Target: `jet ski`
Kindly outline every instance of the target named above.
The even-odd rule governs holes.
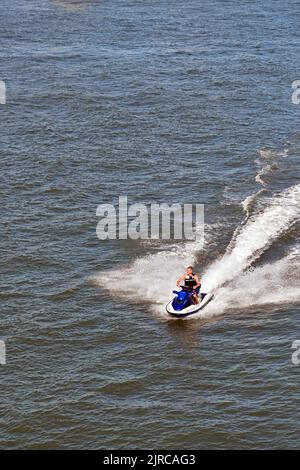
[[[180,286],[182,290],[180,291],[173,291],[175,297],[166,305],[166,309],[167,313],[174,317],[179,318],[184,318],[191,315],[196,313],[203,309],[213,298],[213,293],[201,293],[199,297],[199,303],[195,304],[193,297],[197,291],[189,287],[184,286]]]

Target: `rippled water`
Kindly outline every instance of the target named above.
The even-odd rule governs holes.
[[[299,31],[299,4],[295,1],[259,1],[173,0],[125,1],[1,0],[1,79],[7,83],[7,105],[0,105],[1,177],[1,338],[6,341],[7,365],[1,366],[1,448],[278,448],[299,448],[299,368],[291,363],[292,341],[300,340],[299,235],[300,196],[299,175],[299,108],[291,102],[291,81],[300,78]],[[202,251],[196,243],[167,243],[156,241],[99,241],[96,236],[96,206],[104,202],[116,203],[120,195],[128,195],[129,202],[205,203],[206,243]],[[200,315],[187,321],[171,321],[163,311],[175,281],[187,263],[194,263],[207,288],[215,288],[215,299]]]

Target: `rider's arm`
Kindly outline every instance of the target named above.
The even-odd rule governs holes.
[[[186,276],[183,275],[177,280],[176,285],[179,286],[181,282],[184,278]]]
[[[196,289],[201,286],[200,280],[199,279],[197,275],[194,276],[194,277],[197,283],[194,287],[194,289]]]

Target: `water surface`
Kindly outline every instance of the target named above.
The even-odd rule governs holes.
[[[170,449],[299,448],[299,368],[291,363],[291,344],[299,338],[299,202],[299,108],[291,102],[291,82],[299,77],[299,2],[188,0],[75,1],[1,0],[1,77],[7,84],[7,105],[0,105],[1,176],[1,338],[6,340],[7,366],[1,366],[1,424],[0,445],[2,449],[163,448]],[[195,243],[147,241],[99,241],[96,236],[96,206],[102,203],[117,203],[119,195],[127,195],[130,203],[205,203],[205,249]],[[190,262],[203,277],[203,286],[215,289],[215,299],[202,314],[185,322],[168,319],[163,309],[178,276]]]

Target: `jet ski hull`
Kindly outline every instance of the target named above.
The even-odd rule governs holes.
[[[184,318],[188,316],[190,316],[197,313],[203,309],[204,309],[207,304],[213,299],[213,293],[206,293],[199,304],[194,304],[187,307],[182,310],[175,310],[172,305],[173,301],[172,299],[166,306],[166,309],[167,313],[175,318]]]

